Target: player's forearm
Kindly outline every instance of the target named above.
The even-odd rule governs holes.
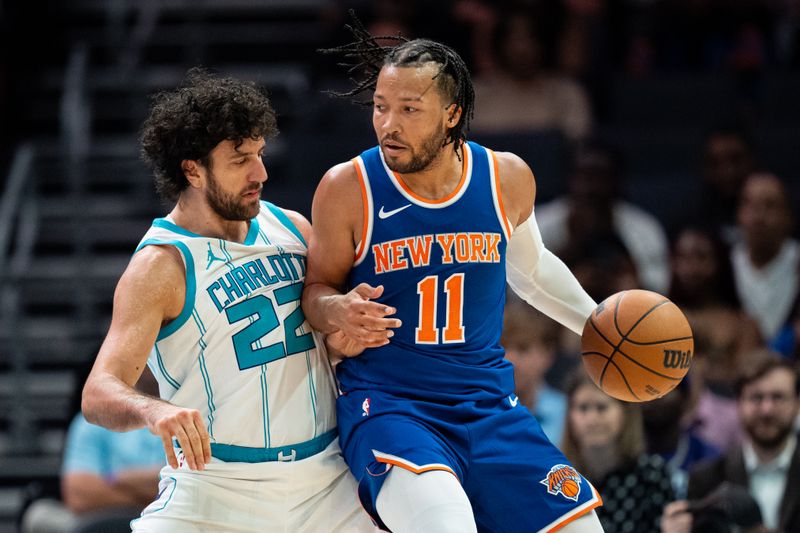
[[[528,220],[516,229],[509,243],[507,251],[507,276],[509,284],[515,292],[533,306],[560,323],[580,335],[586,320],[597,305],[580,285],[575,277],[561,260],[544,247],[535,219],[532,215]]]
[[[340,291],[328,285],[321,283],[312,283],[305,286],[302,299],[302,308],[305,316],[312,327],[321,332],[326,333],[332,333],[340,329],[335,323],[336,312],[333,309],[336,298],[342,295]]]
[[[509,284],[516,293],[542,312],[578,334],[582,333],[586,320],[597,305],[584,290],[563,262],[546,249],[540,258],[535,272],[531,273],[513,272],[514,266],[509,263]]]
[[[93,372],[87,381],[82,394],[82,411],[88,422],[116,431],[126,431],[143,427],[148,424],[148,414],[155,410],[163,400],[144,394],[129,386],[118,378],[110,374],[99,372]]]

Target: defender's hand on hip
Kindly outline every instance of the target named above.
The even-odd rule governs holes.
[[[161,437],[169,465],[177,469],[179,465],[175,453],[172,438],[176,438],[191,470],[203,470],[205,464],[211,461],[210,437],[198,411],[194,409],[187,409],[164,402],[153,412],[148,424],[149,432]]]

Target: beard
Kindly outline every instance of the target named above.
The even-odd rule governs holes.
[[[411,155],[411,160],[406,163],[401,163],[388,157],[384,156],[387,166],[394,172],[402,174],[409,174],[419,172],[426,169],[436,157],[441,149],[445,144],[447,135],[445,127],[441,126],[439,129],[421,143],[419,150],[409,147]]]
[[[745,422],[743,425],[746,433],[754,443],[765,449],[775,449],[782,445],[793,430],[793,419],[786,423],[774,418],[766,423],[764,421],[756,422]]]
[[[231,194],[222,190],[217,179],[209,168],[208,175],[208,188],[206,194],[206,199],[209,205],[215,213],[225,220],[240,221],[246,221],[255,217],[258,213],[260,208],[259,201],[248,203],[239,195]]]

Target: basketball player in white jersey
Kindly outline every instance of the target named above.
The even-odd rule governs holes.
[[[334,411],[336,388],[321,336],[310,329],[300,307],[310,225],[303,216],[261,201],[261,189],[268,176],[261,158],[266,139],[276,135],[275,115],[266,96],[252,84],[219,77],[194,69],[179,89],[158,95],[142,132],[142,155],[153,168],[158,192],[176,205],[166,217],[155,220],[137,248],[116,289],[111,326],[83,391],[83,412],[89,421],[120,432],[144,426],[162,438],[168,464],[162,472],[158,498],[131,525],[136,532],[208,531],[296,532],[375,531],[373,524],[357,502],[356,486],[340,454]],[[133,389],[146,363],[159,382],[160,400]],[[337,336],[328,339],[335,348]]]

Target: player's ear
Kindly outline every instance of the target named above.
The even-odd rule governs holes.
[[[200,187],[200,165],[198,161],[194,160],[183,160],[181,163],[181,168],[186,178],[190,185],[196,188]]]
[[[454,103],[447,107],[448,120],[447,121],[447,127],[453,128],[457,124],[461,117],[462,112],[462,108]]]

